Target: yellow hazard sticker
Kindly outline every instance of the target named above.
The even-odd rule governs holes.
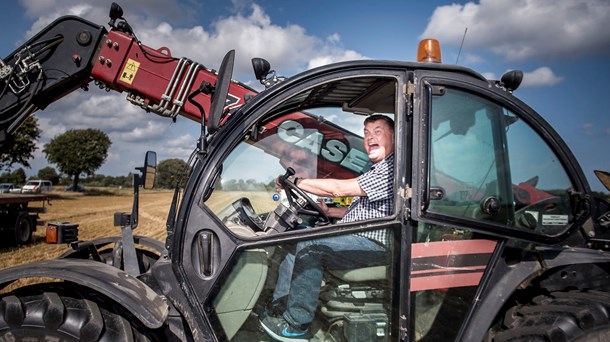
[[[350,206],[353,201],[353,197],[321,197],[319,198],[327,204],[337,204],[341,206]]]
[[[132,59],[128,59],[128,60],[119,79],[124,82],[130,84],[132,84],[140,65],[140,62],[138,62]]]

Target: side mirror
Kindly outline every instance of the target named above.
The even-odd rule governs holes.
[[[120,5],[115,2],[112,2],[109,14],[110,19],[114,21],[123,17],[123,10]]]
[[[145,158],[144,166],[142,170],[142,182],[144,189],[153,189],[156,176],[156,172],[157,160],[156,152],[152,151],[147,151]]]
[[[505,73],[501,78],[501,82],[506,89],[510,92],[511,92],[517,89],[521,83],[523,79],[523,72],[519,70],[513,70]]]
[[[230,50],[224,57],[218,72],[218,79],[217,79],[214,92],[212,96],[209,113],[208,128],[209,133],[212,134],[216,132],[220,124],[229,91],[234,64],[235,54],[235,50]]]
[[[257,80],[261,81],[261,84],[265,79],[268,74],[269,74],[271,69],[270,64],[268,61],[262,58],[252,58],[251,62],[253,67],[255,76]]]
[[[285,77],[281,76],[276,76],[275,70],[271,70],[270,63],[266,60],[262,58],[252,58],[251,62],[253,67],[255,76],[257,80],[267,88],[285,80]]]

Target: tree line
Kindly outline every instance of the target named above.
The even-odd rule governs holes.
[[[179,184],[183,188],[186,177],[184,174],[187,169],[187,164],[181,159],[174,158],[161,161],[157,167],[157,175],[155,183],[155,188],[161,188],[170,189],[174,188],[179,181],[182,180]],[[24,169],[20,167],[12,171],[6,171],[0,174],[0,183],[24,184],[28,179],[39,179],[50,180],[55,185],[68,185],[72,184],[72,176],[62,174],[58,173],[55,169],[49,166],[39,170],[37,174],[28,178]],[[79,184],[94,187],[128,187],[132,186],[133,175],[131,172],[123,176],[112,176],[100,174],[96,174],[86,175],[80,179]]]
[[[157,167],[157,175],[155,185],[156,188],[163,188],[170,189],[174,188],[179,181],[182,180],[179,185],[183,188],[186,177],[184,173],[188,170],[186,162],[181,159],[174,158],[161,161]],[[72,176],[66,175],[59,173],[52,167],[48,166],[40,169],[36,175],[28,178],[24,169],[20,167],[12,171],[5,171],[0,174],[0,183],[5,183],[22,184],[31,179],[39,179],[50,180],[55,185],[68,185],[72,184]],[[100,174],[96,174],[86,175],[80,179],[79,184],[94,187],[128,187],[132,186],[133,175],[131,172],[123,176],[112,176]]]
[[[110,176],[94,174],[96,170],[102,166],[108,155],[108,151],[112,143],[109,137],[101,130],[89,128],[90,129],[71,129],[61,134],[56,136],[43,146],[42,150],[48,162],[56,165],[57,169],[50,166],[40,169],[34,178],[49,180],[55,185],[71,185],[76,190],[80,181],[89,186],[109,187],[116,186],[126,187],[131,186],[133,177],[131,172],[124,176]],[[24,184],[27,180],[24,168],[31,168],[29,160],[33,158],[37,140],[41,134],[36,117],[29,117],[10,138],[4,143],[0,152],[0,169],[6,170],[0,174],[0,182],[5,183]],[[162,161],[157,166],[158,172],[155,186],[163,188],[172,188],[180,181],[182,187],[185,180],[182,176],[188,169],[186,164],[183,160],[175,158]],[[20,164],[24,166],[13,170],[13,165]]]

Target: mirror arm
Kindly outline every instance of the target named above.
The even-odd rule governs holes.
[[[187,98],[190,103],[199,109],[201,116],[201,131],[200,136],[197,143],[197,147],[198,153],[203,155],[207,154],[207,143],[206,138],[208,134],[206,125],[205,120],[205,110],[198,102],[194,100],[194,97],[201,93],[210,94],[214,91],[214,87],[208,81],[203,81],[198,89],[191,93]]]
[[[134,189],[133,187],[134,195],[132,209],[130,224],[131,230],[135,229],[138,225],[139,205],[139,189],[142,184],[142,177],[137,174],[133,174],[133,183]],[[144,168],[135,168],[138,170],[142,170]]]
[[[132,210],[129,226],[124,226],[121,228],[122,254],[125,271],[134,276],[140,275],[140,271],[138,262],[136,249],[132,231],[137,227],[138,223],[139,190],[139,188],[142,182],[142,178],[137,173],[133,175],[133,180],[134,194]],[[145,168],[135,168],[141,170]]]
[[[206,156],[207,154],[207,140],[206,138],[208,134],[207,129],[205,125],[202,120],[200,135],[197,142],[197,150],[199,155]]]

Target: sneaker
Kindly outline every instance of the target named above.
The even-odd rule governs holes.
[[[267,316],[260,320],[259,322],[261,326],[269,336],[278,341],[308,341],[310,336],[309,335],[309,329],[305,328],[305,329],[295,327],[290,324],[282,317]]]

